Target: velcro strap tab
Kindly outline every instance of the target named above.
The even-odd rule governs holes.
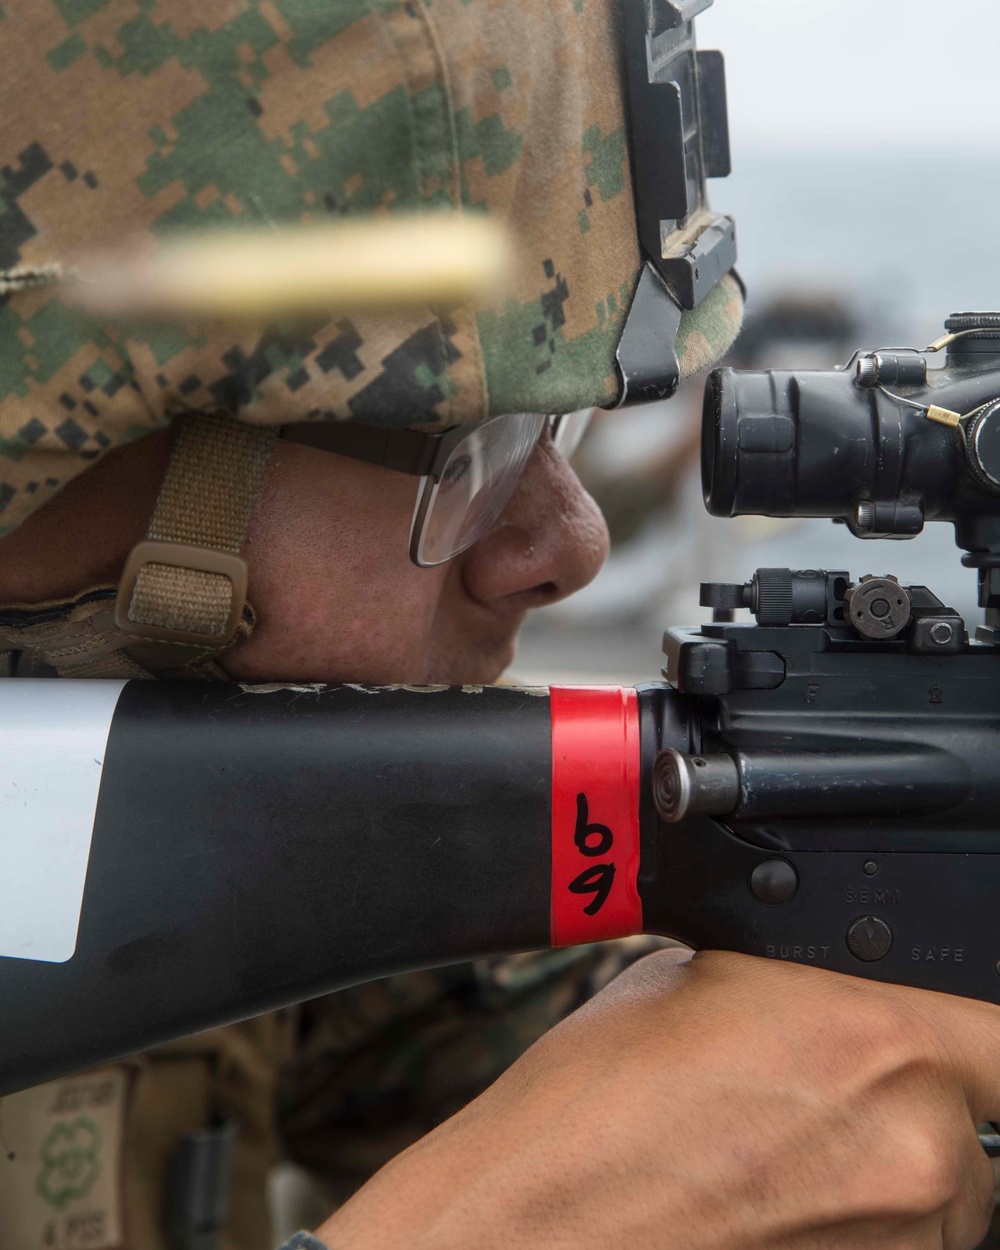
[[[275,430],[245,425],[223,414],[197,414],[182,420],[146,538],[132,549],[120,582],[115,614],[115,625],[134,642],[136,638],[187,644],[218,652],[232,641],[239,626],[247,594],[248,568],[240,552],[249,524],[251,513],[275,437]]]

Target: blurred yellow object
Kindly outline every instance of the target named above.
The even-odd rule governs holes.
[[[90,311],[109,316],[134,315],[170,318],[199,316],[258,320],[280,316],[391,308],[430,303],[459,303],[497,288],[509,269],[512,252],[505,227],[484,217],[436,214],[261,230],[214,231],[174,241],[153,256],[81,264],[72,291]]]

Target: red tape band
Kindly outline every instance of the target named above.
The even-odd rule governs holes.
[[[555,688],[550,690],[552,737],[552,859],[551,936],[553,946],[566,946],[643,933],[641,902],[637,885],[640,855],[639,826],[640,744],[637,691],[615,687]]]

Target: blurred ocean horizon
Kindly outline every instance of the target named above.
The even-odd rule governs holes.
[[[882,148],[874,135],[871,147],[785,148],[772,145],[735,151],[733,175],[709,184],[714,208],[736,216],[741,272],[748,286],[750,311],[777,291],[825,289],[856,301],[866,323],[881,322],[891,329],[918,331],[929,342],[939,334],[942,318],[956,310],[1000,308],[1000,230],[996,217],[1000,194],[1000,148],[899,145]]]

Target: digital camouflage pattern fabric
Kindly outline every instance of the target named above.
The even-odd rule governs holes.
[[[5,0],[1,7],[0,269],[62,263],[129,238],[152,243],[176,231],[235,223],[266,224],[436,208],[505,215],[521,251],[516,293],[495,307],[342,317],[326,324],[252,330],[96,325],[75,314],[52,286],[0,297],[0,533],[8,531],[102,453],[163,424],[182,411],[223,408],[252,423],[344,418],[393,424],[472,420],[507,411],[566,411],[614,400],[613,355],[639,270],[622,99],[618,0],[322,0]],[[737,284],[730,280],[681,327],[682,366],[689,374],[719,358],[736,335],[742,310]]]
[[[163,1218],[178,1141],[215,1123],[235,1120],[238,1125],[227,1220],[218,1250],[273,1250],[267,1198],[268,1173],[279,1158],[292,1158],[308,1171],[315,1208],[297,1211],[297,1223],[322,1220],[385,1163],[467,1103],[500,1075],[525,1049],[642,954],[672,943],[650,937],[497,959],[386,978],[290,1009],[172,1043],[118,1064],[0,1099],[0,1212],[0,1250],[71,1250],[85,1244],[99,1250],[170,1250]],[[101,1170],[92,1177],[86,1165],[97,1151]]]
[[[316,1218],[322,1218],[344,1201],[379,1168],[468,1103],[501,1075],[527,1048],[642,955],[675,944],[657,937],[639,937],[589,946],[515,956],[388,978],[303,1005],[299,1010],[295,1055],[279,1082],[279,1123],[284,1150],[316,1179],[322,1197]]]

